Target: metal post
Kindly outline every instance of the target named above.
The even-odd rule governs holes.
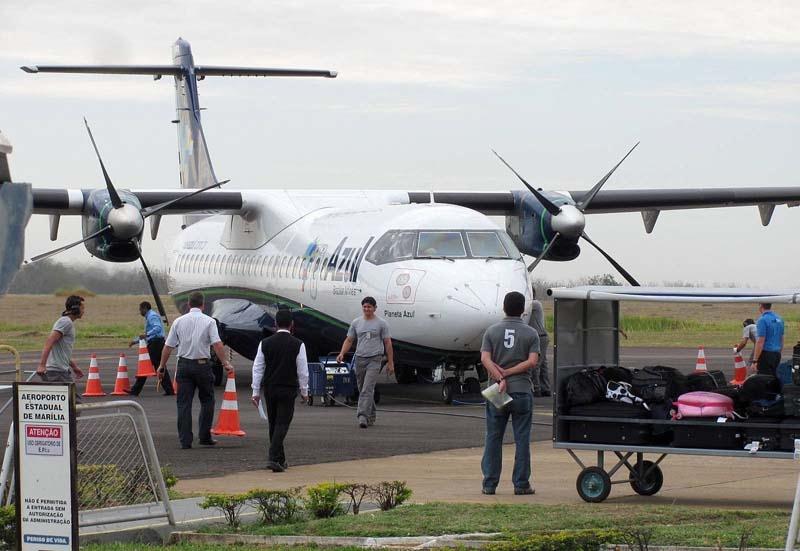
[[[798,533],[798,521],[800,521],[800,475],[798,475],[798,480],[795,495],[786,542],[785,551],[794,551],[796,545]]]
[[[6,502],[2,499],[6,496],[6,490],[10,496],[11,491],[9,483],[10,474],[13,470],[12,460],[14,455],[15,429],[13,421],[10,425],[2,463],[2,467],[0,470],[0,502]]]
[[[14,356],[15,360],[15,372],[16,370],[15,379],[16,382],[21,382],[22,380],[21,360],[19,352],[14,348],[10,346],[6,345],[0,345],[0,351],[5,351],[10,353]]]

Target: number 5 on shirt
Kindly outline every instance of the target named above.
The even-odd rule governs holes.
[[[505,348],[510,349],[514,347],[515,339],[515,329],[505,329],[504,344]]]

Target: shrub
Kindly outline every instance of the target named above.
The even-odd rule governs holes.
[[[240,513],[248,498],[248,494],[210,494],[198,505],[203,509],[209,509],[211,508],[219,510],[224,516],[229,526],[235,529],[240,525]]]
[[[370,488],[368,485],[360,483],[348,483],[343,485],[342,492],[350,498],[350,508],[355,516],[359,514],[360,506],[365,496],[369,494]]]
[[[334,483],[323,483],[307,488],[307,494],[308,496],[305,501],[305,509],[311,513],[316,518],[327,518],[343,514],[344,512],[339,502],[339,498],[345,485]]]
[[[9,505],[0,507],[0,541],[5,549],[13,549],[16,542],[16,513],[14,505]]]
[[[166,465],[161,467],[161,473],[165,483],[165,485],[168,490],[172,488],[176,485],[179,480],[170,466]]]
[[[126,487],[127,480],[116,464],[95,464],[93,465],[78,465],[77,474],[77,485],[79,505],[80,509],[96,509],[114,506],[122,504],[120,489]]]
[[[392,509],[405,502],[412,495],[412,491],[406,485],[406,481],[383,481],[369,488],[369,495],[374,498],[380,509],[384,511]]]
[[[285,490],[272,490],[256,489],[247,493],[248,500],[251,501],[261,515],[262,522],[266,524],[274,524],[290,522],[295,518],[300,509],[299,495],[303,487],[296,487]]]
[[[620,541],[624,538],[621,533],[615,530],[568,530],[559,532],[544,534],[539,534],[520,540],[491,544],[485,548],[489,551],[599,551],[602,545],[616,541]]]

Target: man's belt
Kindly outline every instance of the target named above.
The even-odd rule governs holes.
[[[211,360],[209,358],[205,358],[193,359],[183,357],[179,357],[179,360],[187,361],[189,362],[193,362],[202,365],[208,364]]]

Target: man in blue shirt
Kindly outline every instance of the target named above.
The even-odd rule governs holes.
[[[777,368],[780,362],[781,354],[784,342],[784,320],[771,310],[771,303],[761,303],[759,309],[761,315],[756,324],[756,332],[757,338],[751,368],[755,367],[758,373],[776,376]]]
[[[165,341],[165,334],[162,321],[158,313],[153,310],[151,304],[144,300],[139,306],[139,312],[145,319],[145,332],[137,338],[146,341],[149,356],[154,366],[159,366]],[[172,384],[168,370],[165,370],[161,383],[165,395],[173,395],[174,393]],[[140,393],[148,377],[137,377],[135,383],[128,393],[137,397]],[[133,340],[129,346],[137,345],[139,340]]]

